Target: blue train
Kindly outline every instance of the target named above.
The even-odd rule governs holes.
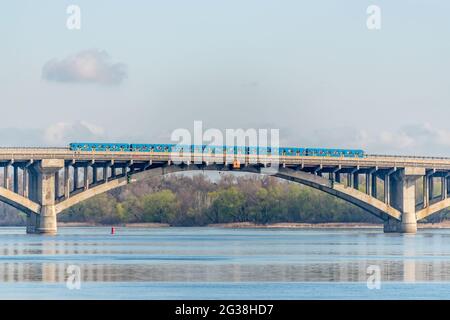
[[[304,156],[327,157],[340,157],[361,158],[365,157],[364,151],[357,149],[341,149],[282,147],[278,148],[262,147],[221,146],[197,145],[154,144],[137,144],[115,143],[82,143],[76,142],[69,145],[70,150],[75,151],[99,151],[122,152],[152,152],[157,153],[180,152],[186,152],[208,154],[219,154],[252,155],[270,155],[291,156]]]

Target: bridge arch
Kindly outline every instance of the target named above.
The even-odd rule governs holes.
[[[31,213],[39,213],[41,208],[39,204],[29,199],[10,190],[0,186],[0,201],[1,201],[29,215]]]
[[[338,183],[334,183],[328,179],[305,172],[287,168],[281,168],[274,176],[282,179],[296,182],[322,191],[353,204],[359,207],[385,221],[390,219],[401,220],[401,215],[400,211],[373,197],[353,188],[342,185]],[[105,192],[128,184],[127,177],[122,176],[73,195],[67,199],[55,204],[56,215],[78,203]],[[203,170],[201,171],[228,171],[222,166],[197,166],[199,165],[183,166],[172,165],[153,168],[142,171],[132,174],[133,182],[142,180],[146,178],[161,176],[172,173]],[[261,174],[260,166],[247,166],[242,168],[239,172],[243,172]]]

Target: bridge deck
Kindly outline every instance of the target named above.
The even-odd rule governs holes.
[[[68,148],[0,148],[0,165],[7,163],[22,162],[27,162],[31,160],[52,159],[63,159],[67,161],[81,162],[86,161],[97,161],[102,162],[111,161],[124,162],[128,161],[145,162],[151,161],[158,162],[167,162],[170,158],[170,153],[130,152],[76,152],[72,151]],[[450,170],[450,158],[438,157],[402,156],[377,155],[369,155],[364,158],[347,158],[299,156],[280,156],[279,163],[293,166],[297,165],[307,167],[323,166],[324,167],[356,167],[367,168],[378,167],[379,169],[397,167],[397,168],[408,167],[419,167],[440,170]],[[245,160],[240,156],[243,162],[259,163],[270,162],[270,158],[266,156],[245,156]],[[204,156],[202,160],[213,163],[217,156]]]

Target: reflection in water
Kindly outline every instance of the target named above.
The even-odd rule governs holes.
[[[80,266],[82,281],[87,282],[278,282],[303,282],[308,281],[331,282],[365,282],[367,278],[367,266],[372,265],[380,266],[383,281],[419,282],[424,281],[450,281],[450,231],[442,230],[430,231],[422,230],[416,235],[386,235],[377,230],[238,230],[199,228],[180,228],[141,230],[121,229],[118,235],[111,236],[102,228],[72,228],[62,230],[60,235],[53,237],[41,237],[10,233],[4,230],[0,233],[0,282],[30,282],[63,283],[68,278],[67,269],[70,264]]]
[[[403,266],[404,280],[406,282],[415,282],[416,276],[416,262],[414,258],[415,256],[415,235],[405,235],[403,239],[404,239],[404,268]]]

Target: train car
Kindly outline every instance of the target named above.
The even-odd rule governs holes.
[[[172,148],[175,145],[171,144],[131,144],[130,147],[130,151],[137,152],[153,152],[158,153],[171,152]]]
[[[348,149],[337,149],[315,148],[307,148],[306,151],[306,156],[330,157],[349,157],[353,158],[357,157],[362,158],[364,157],[364,151],[362,150]]]
[[[305,156],[306,154],[306,149],[302,148],[289,147],[287,148],[280,148],[280,155],[285,156]]]
[[[205,155],[212,156],[219,156],[224,154],[224,146],[206,145],[203,151]]]
[[[236,156],[276,156],[278,155],[286,157],[303,156],[326,157],[337,157],[360,158],[364,158],[365,154],[363,150],[357,149],[347,149],[315,148],[278,147],[234,146],[185,145],[165,144],[137,144],[115,143],[92,143],[76,142],[69,144],[69,149],[73,151],[133,152],[148,152],[163,153],[175,151],[176,152],[187,152],[189,149],[191,153],[196,154],[217,155],[222,154]]]
[[[130,151],[130,146],[129,144],[121,143],[70,143],[69,148],[73,151],[111,151],[116,152],[120,151],[125,152]]]
[[[204,148],[207,146],[203,145],[191,145],[191,152],[194,154],[203,154]]]
[[[130,151],[135,152],[150,152],[152,150],[153,146],[152,144],[130,144]]]
[[[246,154],[252,156],[257,156],[258,154],[258,147],[252,146],[248,146],[250,147],[246,147]]]
[[[245,156],[247,153],[247,148],[244,146],[234,146],[234,154],[238,156]]]
[[[189,145],[185,145],[175,144],[177,145],[173,145],[171,149],[172,152],[189,153],[191,152],[191,146]]]
[[[171,152],[172,150],[173,144],[153,144],[153,152],[160,153],[164,153]]]

